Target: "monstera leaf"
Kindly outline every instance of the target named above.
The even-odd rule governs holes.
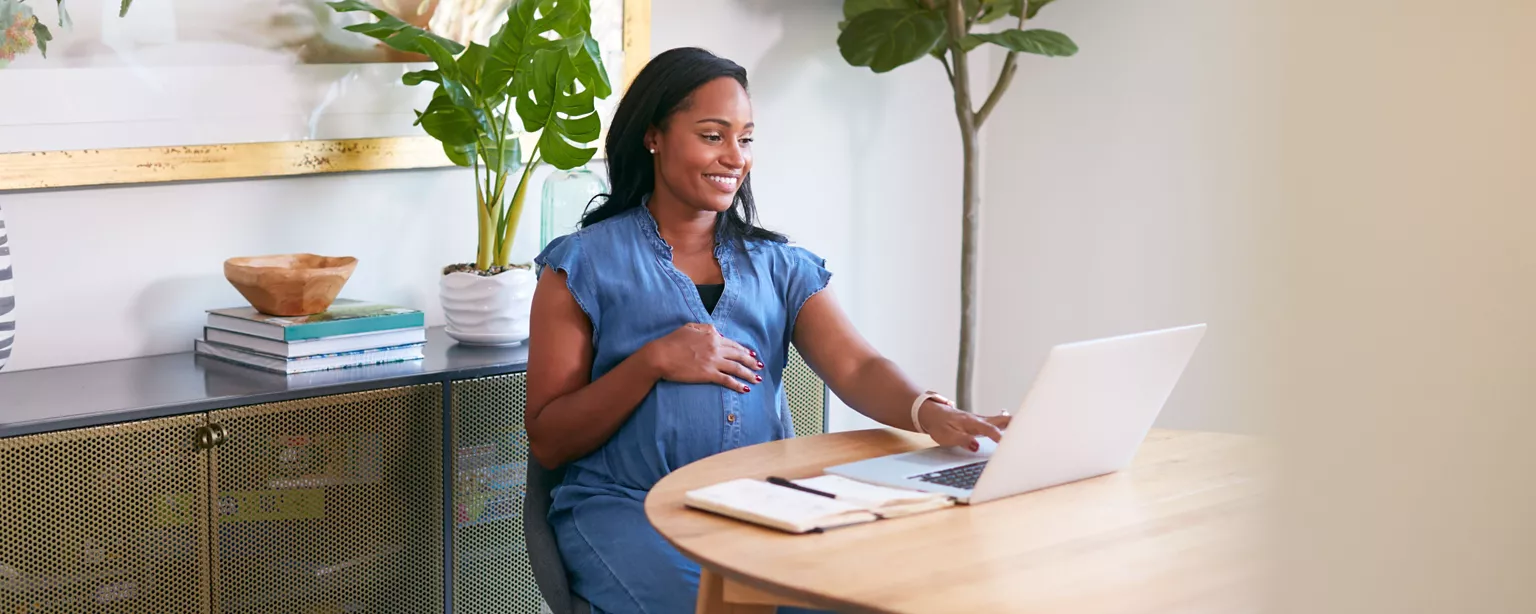
[[[544,160],[558,168],[569,169],[585,164],[596,154],[596,148],[577,147],[597,140],[600,132],[600,121],[595,112],[596,89],[585,84],[598,80],[593,75],[582,76],[583,70],[575,58],[587,52],[583,51],[573,54],[560,46],[538,51],[532,60],[532,71],[519,79],[520,89],[516,107],[528,131],[541,131],[538,147]]]

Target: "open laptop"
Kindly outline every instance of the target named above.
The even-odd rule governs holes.
[[[873,483],[951,495],[962,503],[973,504],[1117,471],[1129,464],[1185,368],[1206,330],[1204,323],[1054,346],[999,444],[982,437],[979,452],[950,447],[938,447],[829,467],[824,472]]]

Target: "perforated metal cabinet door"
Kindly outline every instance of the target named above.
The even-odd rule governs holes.
[[[827,422],[827,390],[825,384],[808,365],[798,351],[791,344],[790,353],[783,376],[786,397],[791,411],[791,416],[796,436],[808,436],[826,432]]]
[[[210,503],[213,522],[216,613],[273,612],[304,614],[355,612],[417,614],[443,611],[441,385],[431,384],[244,407],[209,413],[209,422],[227,432],[225,441],[210,453],[210,477],[216,497]]]
[[[453,504],[454,576],[453,603],[456,614],[538,614],[543,603],[529,561],[521,515],[526,486],[528,441],[522,425],[527,392],[524,373],[453,382],[451,390],[452,428],[450,442],[453,461]]]
[[[83,613],[200,614],[208,611],[209,562],[208,557],[206,455],[192,445],[194,431],[205,423],[202,414],[4,439],[0,439],[0,613]]]

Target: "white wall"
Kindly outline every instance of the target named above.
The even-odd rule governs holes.
[[[221,262],[229,256],[300,251],[358,256],[361,264],[344,293],[426,309],[430,324],[442,323],[434,286],[441,265],[473,256],[472,180],[459,170],[424,171],[0,194],[14,248],[19,328],[11,369],[26,369],[188,350],[206,309],[243,303],[222,277]],[[940,65],[929,60],[883,76],[847,66],[834,48],[841,3],[816,0],[655,1],[653,7],[653,52],[684,45],[700,45],[739,62],[750,70],[758,128],[754,182],[765,223],[823,255],[835,273],[835,289],[863,331],[920,382],[947,389],[953,380],[958,258],[958,137]],[[530,207],[513,254],[530,259],[537,241],[536,207]],[[861,418],[844,409],[834,413],[834,427],[858,425]]]
[[[1256,265],[1273,199],[1275,148],[1272,65],[1286,47],[1269,43],[1257,2],[1072,0],[1047,7],[1032,26],[1067,32],[1082,48],[1076,57],[1056,60],[1022,55],[1016,80],[986,126],[983,234],[982,333],[978,400],[985,406],[1016,407],[1052,344],[1196,322],[1209,323],[1208,334],[1160,418],[1162,426],[1243,431],[1258,428],[1273,310],[1261,297],[1267,274]]]

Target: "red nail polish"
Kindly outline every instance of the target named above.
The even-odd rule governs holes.
[[[756,377],[756,381],[760,383],[762,380],[762,378],[759,374],[758,376],[754,376]]]
[[[757,356],[756,352],[754,351],[750,351],[749,349],[749,353],[751,357],[756,358]],[[759,363],[760,365],[761,367],[761,363]]]
[[[974,452],[979,450],[979,444],[973,440],[968,446],[970,450]]]
[[[750,387],[746,386],[743,386],[743,393],[747,393],[751,391]]]
[[[764,368],[764,364],[760,361],[758,362],[757,363],[757,368],[761,369]]]

